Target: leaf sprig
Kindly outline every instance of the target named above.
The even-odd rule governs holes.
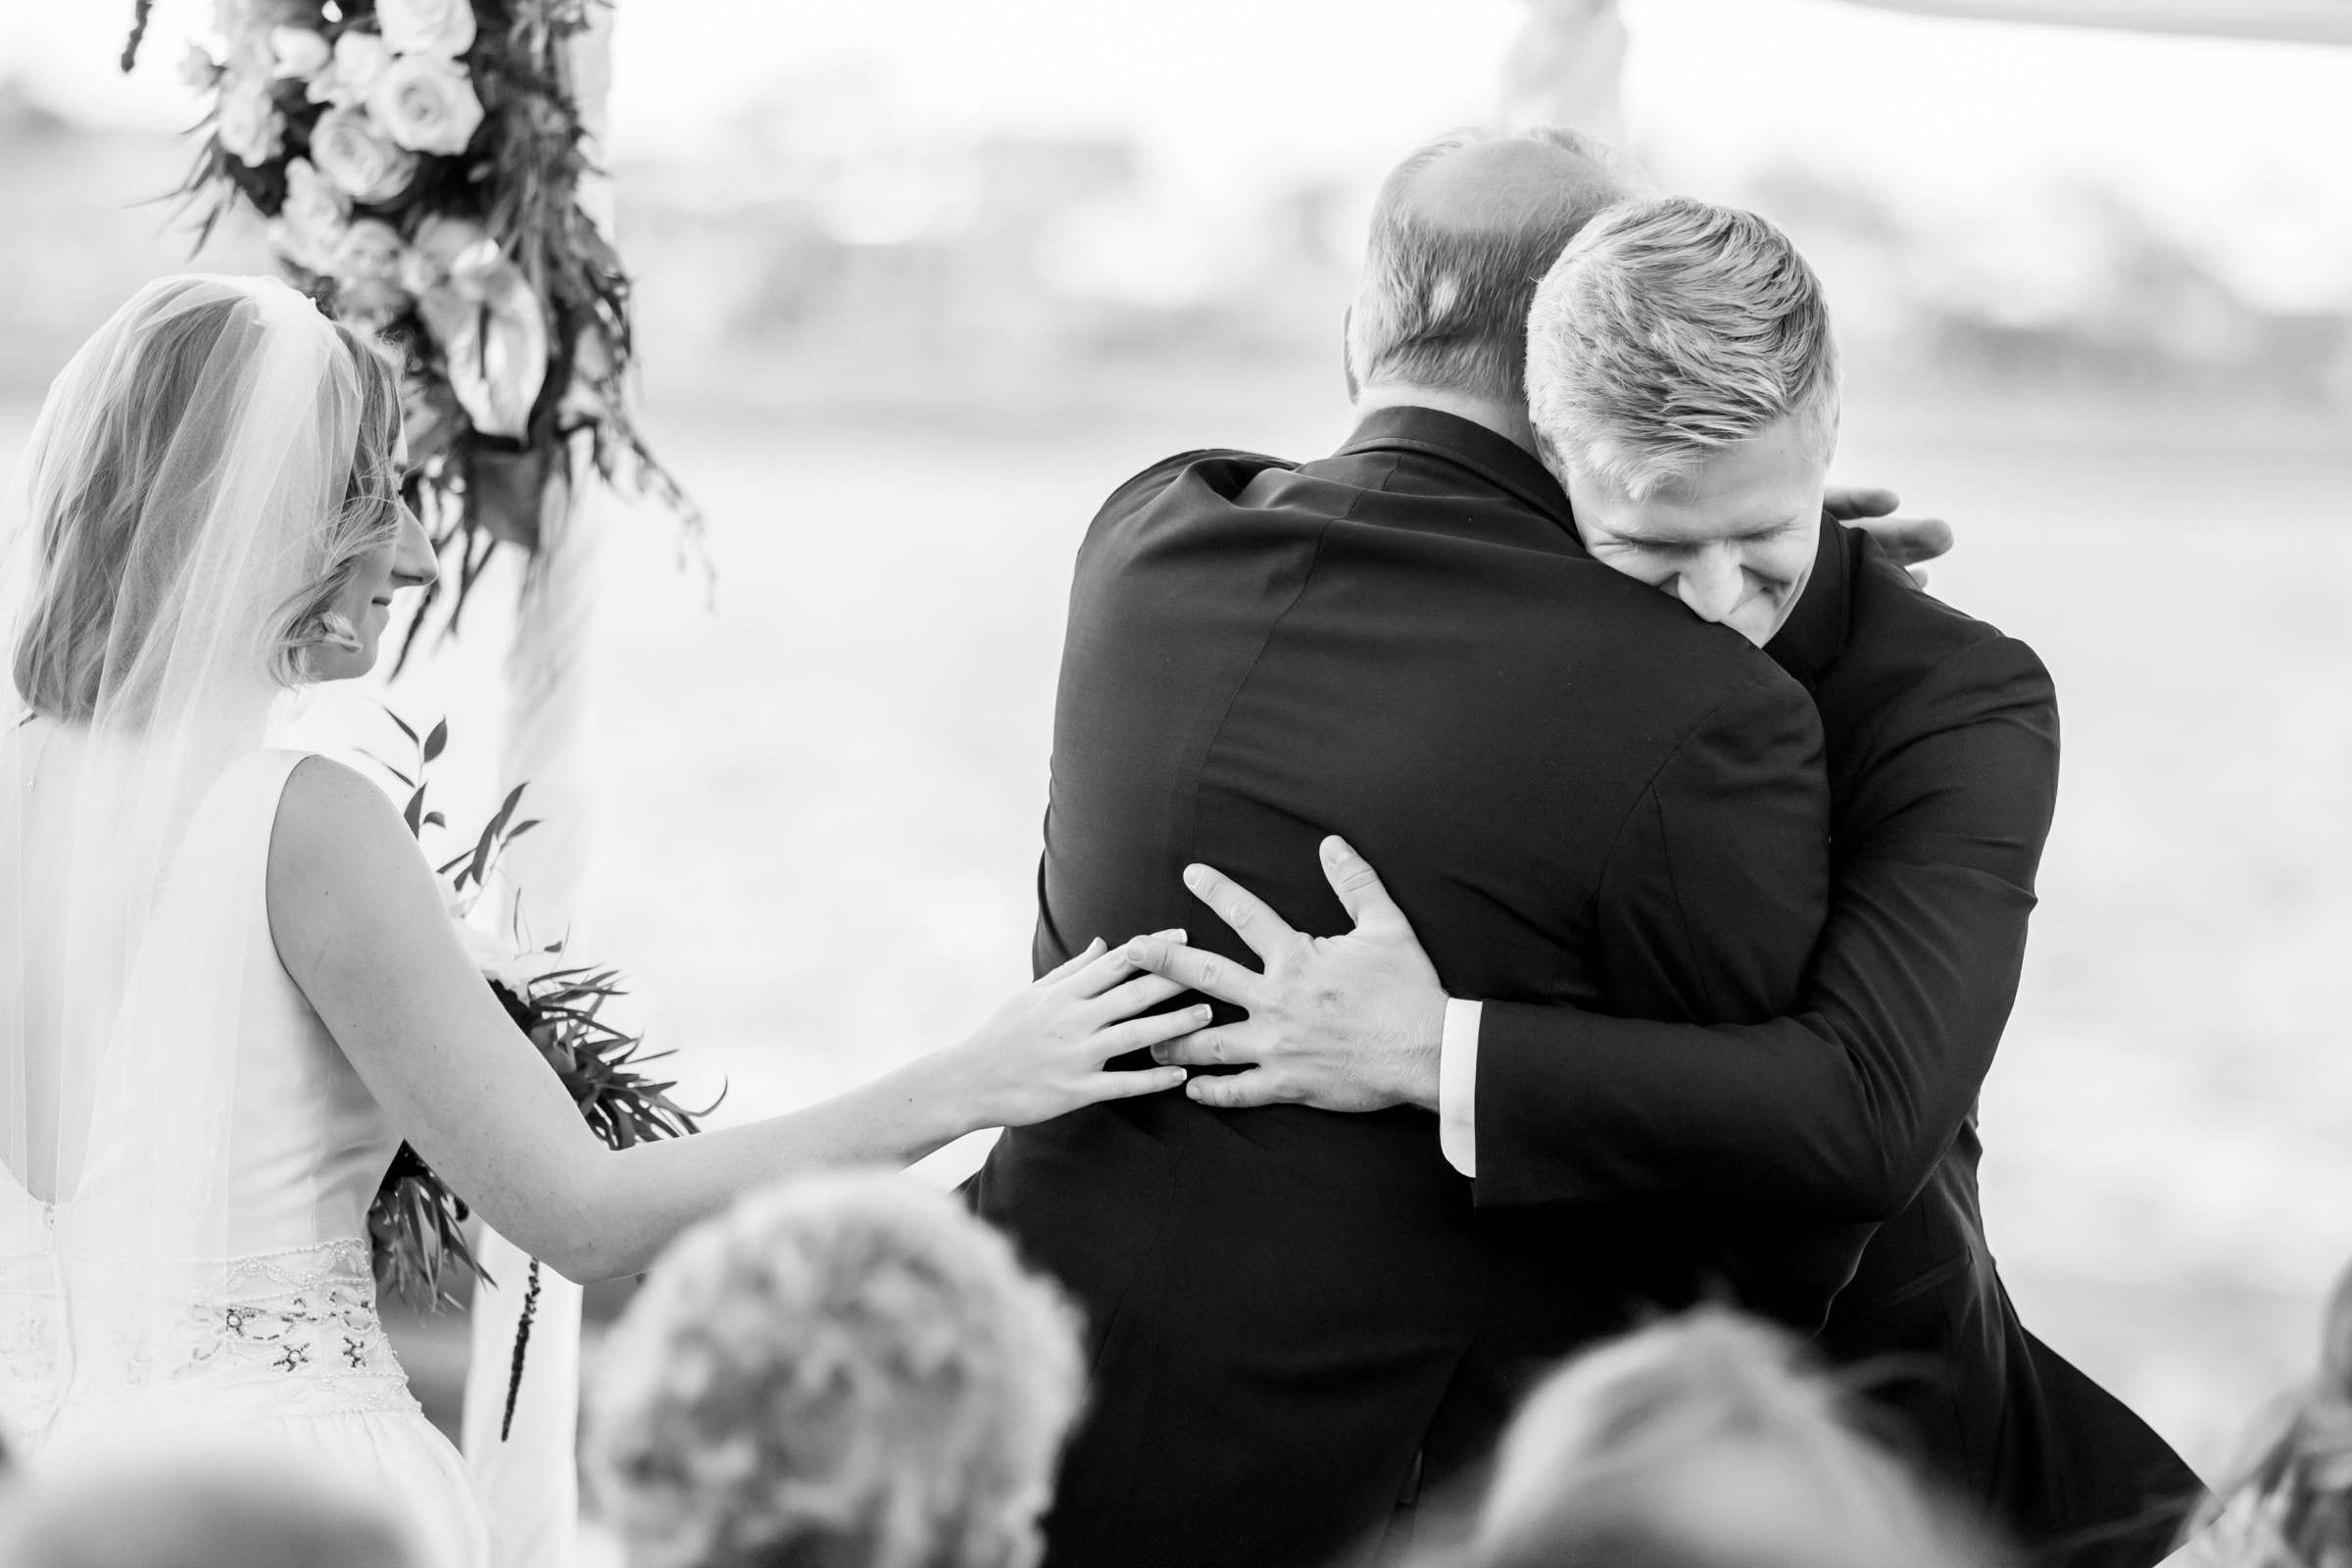
[[[672,1097],[677,1083],[645,1070],[674,1053],[645,1051],[644,1040],[602,1017],[611,1000],[627,995],[616,968],[562,963],[512,983],[510,977],[484,976],[496,1000],[560,1079],[589,1130],[612,1150],[695,1133],[718,1103],[689,1110]],[[451,1271],[490,1279],[464,1237],[469,1209],[411,1145],[403,1143],[380,1185],[368,1215],[376,1276],[381,1290],[429,1310],[455,1304]],[[468,848],[436,867],[460,903],[478,897],[507,848],[540,821],[516,816],[526,786],[516,785]],[[402,815],[420,842],[425,828],[447,828],[443,813],[428,808],[426,770],[449,744],[446,719],[423,735],[393,713],[390,719],[415,750],[415,760],[405,767],[375,760],[410,791]],[[561,960],[565,943],[558,940],[537,952]]]

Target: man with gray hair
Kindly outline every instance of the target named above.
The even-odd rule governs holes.
[[[1532,442],[1570,499],[1581,542],[1595,560],[1754,643],[1808,689],[1825,725],[1832,798],[1833,898],[1797,1004],[1769,1019],[1695,1021],[1520,997],[1474,1000],[1439,955],[1435,969],[1369,865],[1341,858],[1353,935],[1308,942],[1273,910],[1219,874],[1193,867],[1193,882],[1263,961],[1262,974],[1153,942],[1150,964],[1251,1014],[1167,1051],[1164,1060],[1251,1064],[1250,1071],[1195,1086],[1197,1099],[1233,1108],[1275,1102],[1347,1108],[1411,1096],[1437,1054],[1442,1148],[1490,1211],[1652,1202],[1859,1227],[1812,1277],[1840,1293],[1781,1313],[1841,1361],[1879,1365],[1879,1396],[1925,1460],[2052,1562],[2135,1568],[2162,1558],[2197,1480],[2145,1423],[2023,1329],[1993,1268],[1977,1197],[1974,1104],[2014,997],[2057,775],[2056,701],[2047,672],[2026,645],[1929,598],[1866,536],[1822,524],[1818,499],[1838,417],[1836,349],[1819,284],[1788,238],[1756,215],[1675,198],[1614,207],[1581,230],[1536,290],[1527,336]]]
[[[1646,176],[1613,147],[1571,127],[1539,127],[1507,139],[1471,127],[1450,132],[1417,149],[1385,178],[1373,211],[1363,276],[1347,320],[1346,355],[1351,394],[1365,386],[1443,388],[1473,396],[1523,384],[1524,331],[1497,334],[1494,322],[1526,319],[1536,282],[1592,215],[1646,190]]]
[[[1035,961],[1053,965],[1099,932],[1165,929],[1188,917],[1183,869],[1205,860],[1238,874],[1307,929],[1344,930],[1348,908],[1315,868],[1317,840],[1336,829],[1383,865],[1454,995],[1691,1023],[1761,1022],[1790,1008],[1826,905],[1828,803],[1818,720],[1802,687],[1744,638],[1592,559],[1527,420],[1521,343],[1535,285],[1569,239],[1627,192],[1599,149],[1570,134],[1457,134],[1421,150],[1384,184],[1346,355],[1359,424],[1335,455],[1301,466],[1236,452],[1189,453],[1152,466],[1111,495],[1078,553],[1056,716]],[[1228,1113],[1208,1073],[1186,1096],[1141,1098],[1006,1135],[972,1185],[973,1200],[1087,1309],[1096,1397],[1066,1460],[1047,1538],[1054,1568],[1306,1568],[1395,1552],[1411,1535],[1420,1494],[1471,1473],[1507,1418],[1529,1368],[1659,1309],[1721,1294],[1810,1328],[1860,1243],[1847,1229],[1714,1201],[1503,1203],[1439,1153],[1442,994],[1433,993],[1409,1078],[1322,1103]],[[1821,451],[1787,499],[1809,521],[1823,506]],[[1231,972],[1250,950],[1219,931],[1201,946]]]

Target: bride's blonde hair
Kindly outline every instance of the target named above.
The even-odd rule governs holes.
[[[120,391],[87,426],[88,451],[74,468],[81,482],[57,491],[30,523],[38,541],[40,589],[13,654],[17,692],[33,710],[56,720],[88,721],[100,706],[110,644],[158,612],[125,570],[144,514],[206,377],[207,368],[242,313],[255,309],[245,296],[225,294],[161,317],[131,344],[131,372],[115,382]],[[340,506],[320,520],[305,586],[276,609],[266,642],[270,675],[283,686],[299,685],[316,647],[360,647],[357,630],[331,608],[367,554],[392,539],[402,516],[397,460],[401,408],[395,371],[381,348],[337,321],[335,353],[348,358],[361,400],[354,449],[335,458],[344,470]],[[193,538],[169,541],[181,556],[196,545]]]
[[[2334,1286],[2324,1315],[2319,1367],[2309,1382],[2283,1402],[2249,1462],[2217,1490],[2190,1527],[2191,1533],[2212,1527],[2212,1554],[2242,1568],[2352,1568],[2352,1269],[2347,1269]]]

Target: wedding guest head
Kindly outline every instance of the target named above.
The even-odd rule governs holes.
[[[17,1476],[0,1512],[0,1568],[426,1568],[413,1541],[386,1506],[352,1490],[336,1476],[311,1473],[298,1458],[232,1458],[212,1452],[116,1457]]]
[[[2239,1474],[2219,1488],[2191,1528],[2210,1532],[2197,1544],[2197,1561],[2230,1564],[2232,1568],[2352,1568],[2352,1269],[2338,1279],[2324,1314],[2317,1373],[2281,1406]]]
[[[1503,405],[1515,419],[1524,403],[1525,327],[1535,284],[1561,250],[1596,213],[1646,188],[1641,172],[1607,144],[1571,128],[1546,127],[1514,134],[1470,128],[1452,131],[1418,148],[1385,179],[1376,199],[1362,278],[1348,317],[1346,353],[1350,393],[1362,400],[1389,392],[1452,393]]]
[[[636,1568],[736,1568],[786,1564],[827,1568],[1022,1568],[1033,1560],[1058,1450],[1080,1403],[1083,1379],[1075,1315],[1053,1287],[1022,1270],[1005,1240],[948,1198],[896,1177],[810,1177],[759,1194],[682,1237],[666,1253],[607,1343],[591,1402],[590,1459],[606,1508]]]
[[[1993,1560],[1982,1536],[1921,1488],[1901,1463],[1850,1420],[1843,1391],[1807,1364],[1800,1345],[1781,1332],[1717,1309],[1704,1309],[1592,1349],[1552,1375],[1531,1397],[1505,1439],[1476,1531],[1473,1561],[1482,1568],[1966,1568]]]
[[[1792,611],[1811,572],[1839,414],[1839,359],[1820,282],[1784,232],[1752,214],[1679,197],[1622,204],[1588,223],[1558,256],[1535,292],[1525,337],[1529,409],[1538,453],[1567,490],[1582,539],[1596,560],[1677,596],[1693,612],[1764,645]]]
[[[238,663],[242,680],[285,686],[361,674],[372,665],[394,589],[431,580],[433,554],[420,524],[400,502],[401,410],[395,372],[380,350],[275,280],[184,274],[148,283],[82,348],[53,387],[30,446],[27,531],[35,559],[12,661],[16,692],[35,711],[68,723],[140,713],[197,682],[196,660]],[[217,638],[193,630],[246,619]]]

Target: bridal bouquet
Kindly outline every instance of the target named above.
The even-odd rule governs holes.
[[[600,1018],[600,1010],[621,991],[616,970],[573,962],[560,941],[538,949],[495,942],[467,919],[504,849],[538,824],[532,818],[515,819],[525,787],[517,785],[469,847],[436,867],[450,881],[449,903],[459,933],[499,1003],[560,1079],[590,1129],[612,1149],[694,1133],[711,1108],[688,1112],[669,1098],[674,1082],[649,1078],[641,1069],[669,1054],[642,1054],[642,1040]],[[431,1308],[453,1303],[442,1270],[451,1264],[487,1279],[464,1236],[467,1207],[411,1146],[403,1143],[380,1185],[368,1215],[376,1277],[383,1290]],[[442,812],[427,809],[425,770],[446,749],[449,728],[444,720],[423,737],[396,715],[389,715],[416,753],[413,770],[382,764],[411,791],[403,814],[413,835],[447,826]],[[538,1287],[539,1264],[532,1260],[506,1404],[510,1421],[526,1351]]]
[[[200,151],[183,192],[204,210],[203,230],[240,202],[268,219],[268,242],[285,273],[332,316],[384,339],[402,358],[413,506],[429,520],[453,567],[427,595],[450,593],[449,626],[497,544],[533,552],[568,501],[576,443],[608,483],[628,479],[668,506],[693,535],[700,517],[637,432],[623,394],[631,355],[629,279],[581,194],[593,172],[566,46],[589,28],[591,0],[217,0],[215,45],[193,47],[182,76],[209,104]],[[139,0],[123,69],[134,61],[152,0]]]

